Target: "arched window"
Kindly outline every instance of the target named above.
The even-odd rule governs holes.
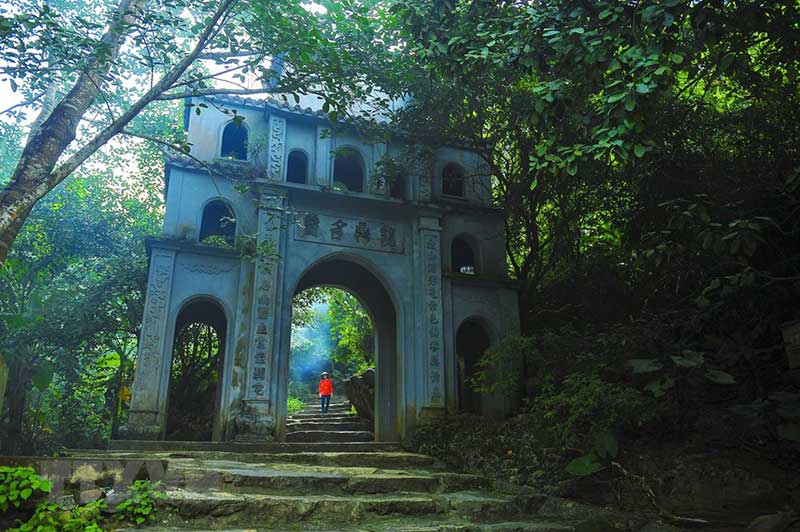
[[[462,197],[464,196],[464,184],[465,180],[463,168],[455,163],[448,163],[444,168],[442,172],[442,194],[444,195]]]
[[[360,154],[355,150],[348,148],[339,151],[335,157],[333,174],[334,188],[338,186],[344,187],[347,191],[356,192],[363,192],[364,188],[364,167],[363,160]]]
[[[247,160],[247,155],[248,133],[246,128],[243,124],[235,122],[229,122],[223,130],[220,157],[227,157],[240,160]]]
[[[216,237],[221,238],[227,243],[231,245],[234,243],[236,231],[236,221],[233,211],[229,205],[223,201],[219,200],[215,200],[208,203],[203,210],[199,239],[201,243],[210,237]]]
[[[477,272],[477,263],[475,251],[470,243],[464,237],[457,237],[453,239],[451,246],[451,257],[452,271],[457,273],[474,274]]]
[[[490,336],[485,326],[476,319],[469,319],[458,328],[456,336],[456,345],[458,393],[458,402],[459,410],[477,414],[481,414],[481,394],[472,388],[470,381],[479,369],[479,362],[484,353],[490,346]]]
[[[292,150],[289,154],[287,160],[287,171],[286,178],[287,182],[297,183],[302,184],[306,183],[308,168],[308,159],[305,153],[300,150]]]

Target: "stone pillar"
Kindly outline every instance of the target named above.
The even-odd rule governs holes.
[[[240,411],[235,413],[235,439],[246,441],[268,441],[274,438],[275,420],[275,406],[272,402],[273,392],[273,376],[277,359],[275,351],[278,347],[276,321],[277,312],[276,301],[280,265],[277,253],[281,246],[284,206],[284,197],[280,195],[264,194],[260,199],[258,218],[258,249],[268,249],[277,255],[258,258],[254,274],[254,285],[251,317],[248,360],[244,398]]]
[[[160,397],[160,389],[165,389],[163,380],[169,378],[169,365],[166,359],[170,359],[170,353],[164,352],[167,343],[166,332],[168,330],[169,306],[175,259],[175,251],[160,249],[153,249],[150,261],[150,267],[144,313],[138,347],[138,353],[132,393],[132,399],[127,426],[123,431],[126,437],[134,439],[159,439],[165,422],[166,397]]]
[[[270,116],[269,122],[267,175],[268,179],[276,181],[284,181],[284,170],[286,136],[286,119],[274,116]]]
[[[0,417],[2,417],[6,388],[8,376],[8,368],[4,358],[0,354]]]
[[[317,126],[316,149],[314,163],[314,177],[317,185],[322,186],[331,186],[330,169],[331,153],[331,134],[329,129],[323,126]]]
[[[421,415],[436,415],[444,411],[445,405],[444,388],[445,384],[443,346],[443,314],[442,291],[441,246],[441,229],[438,218],[422,217],[419,221],[419,236],[421,259],[421,275],[422,311],[417,323],[422,326],[423,333],[422,360],[420,378],[424,380],[422,400],[418,404],[422,407]]]

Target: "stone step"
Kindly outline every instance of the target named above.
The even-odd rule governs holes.
[[[287,464],[254,464],[250,465],[226,461],[210,461],[199,464],[193,461],[173,464],[162,482],[167,487],[190,489],[194,491],[222,491],[233,493],[286,495],[291,494],[305,495],[316,494],[342,495],[347,494],[376,494],[400,492],[416,492],[425,493],[443,491],[453,484],[453,479],[442,473],[423,471],[412,473],[401,470],[386,470],[358,467],[348,468],[318,467]],[[459,483],[462,487],[470,484],[471,479],[462,479]],[[472,482],[471,489],[481,489],[481,483]]]
[[[298,412],[297,414],[293,414],[286,419],[293,420],[313,418],[326,419],[359,419],[358,416],[341,412],[331,412],[324,414],[318,411],[316,412]]]
[[[352,406],[348,403],[331,403],[328,407],[328,411],[340,411],[351,412]],[[317,411],[321,409],[321,403],[317,402],[318,403],[308,403],[303,406],[303,411],[307,410],[312,411]]]
[[[190,450],[171,451],[118,451],[74,450],[70,458],[16,457],[7,457],[7,461],[0,460],[0,465],[31,465],[35,467],[39,464],[65,461],[79,463],[105,462],[126,464],[132,462],[161,464],[165,468],[175,461],[188,459],[201,461],[222,460],[247,464],[272,464],[277,463],[327,467],[354,467],[382,469],[398,469],[442,471],[444,466],[434,458],[426,455],[393,450],[385,451],[305,452],[278,452],[274,453]],[[334,444],[338,446],[346,446],[352,448],[370,444],[359,443],[355,444]],[[306,444],[292,444],[300,447]],[[329,445],[327,444],[309,444],[313,445]]]
[[[223,442],[171,441],[148,440],[110,440],[108,449],[112,451],[181,452],[198,451],[221,452],[250,453],[290,453],[365,452],[403,451],[398,442],[351,441],[285,442],[261,443]],[[70,450],[70,454],[83,453],[83,450]]]
[[[371,442],[374,438],[372,431],[341,431],[319,430],[307,430],[305,431],[299,431],[287,432],[286,437],[286,442]]]
[[[301,527],[282,526],[278,528],[230,528],[222,529],[209,527],[205,528],[190,527],[169,527],[157,526],[158,532],[259,532],[268,530],[293,531],[306,530],[318,532],[576,532],[576,527],[569,524],[546,520],[536,520],[480,524],[439,517],[427,516],[421,519],[415,518],[394,518],[376,517],[362,523],[303,523]],[[117,532],[137,532],[143,529],[127,529],[117,529]],[[144,529],[157,529],[152,525]]]
[[[362,421],[332,421],[297,421],[287,422],[287,433],[291,432],[313,430],[319,430],[338,431],[342,430],[349,431],[371,431],[372,427],[368,422]]]
[[[165,520],[167,524],[189,520],[196,524],[211,524],[215,527],[255,526],[269,528],[278,525],[288,525],[299,528],[301,523],[325,523],[329,528],[331,523],[354,523],[366,524],[365,520],[380,516],[400,516],[421,518],[420,524],[430,521],[430,517],[448,517],[486,523],[520,518],[531,505],[518,497],[496,495],[478,492],[459,492],[436,495],[426,494],[355,495],[346,496],[324,495],[280,495],[238,494],[219,491],[205,493],[170,488],[158,505],[172,513]]]

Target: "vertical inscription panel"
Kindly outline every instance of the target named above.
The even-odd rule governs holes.
[[[444,405],[443,391],[444,387],[443,333],[442,326],[442,291],[440,245],[440,235],[438,231],[423,229],[421,233],[423,260],[424,305],[423,312],[423,321],[426,327],[426,343],[428,379],[428,395],[430,406],[439,407]]]
[[[138,348],[138,356],[131,408],[135,410],[158,411],[158,394],[161,382],[164,353],[165,336],[167,327],[168,313],[174,262],[174,253],[154,250],[152,255],[146,300]]]
[[[269,122],[268,163],[268,178],[272,180],[283,181],[285,152],[286,126],[286,120],[282,118],[271,116]]]
[[[269,385],[273,361],[276,303],[276,290],[278,263],[276,257],[261,257],[257,262],[254,275],[254,295],[249,359],[246,398],[252,400],[268,400],[270,393]],[[276,249],[280,235],[280,228],[282,223],[281,210],[262,207],[259,212],[259,225],[258,242],[260,247],[267,242],[271,242],[270,248]],[[262,202],[271,206],[276,203],[280,204],[281,198],[262,198]]]

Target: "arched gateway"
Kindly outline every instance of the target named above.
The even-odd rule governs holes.
[[[463,346],[465,334],[477,322],[489,332],[485,343],[493,345],[505,335],[518,333],[517,296],[506,277],[504,228],[501,214],[491,206],[489,170],[476,154],[455,148],[437,149],[427,159],[408,157],[410,147],[399,143],[367,143],[345,124],[332,125],[322,114],[269,101],[219,98],[197,117],[188,112],[185,121],[194,159],[172,158],[166,162],[166,213],[162,237],[148,239],[149,279],[127,433],[128,438],[155,439],[169,437],[170,397],[177,398],[173,366],[175,338],[193,301],[213,302],[213,316],[200,323],[213,323],[219,341],[217,379],[207,403],[215,409],[207,423],[213,440],[266,441],[284,439],[293,295],[309,287],[324,285],[342,287],[355,295],[369,312],[376,329],[375,440],[395,441],[404,437],[420,418],[465,408],[489,416],[502,416],[514,405],[513,393],[475,396],[465,387],[464,376],[473,371],[476,345]],[[221,151],[228,115],[218,110],[223,106],[246,118],[249,151],[232,158]],[[403,176],[381,174],[381,162],[386,156],[405,160],[409,171]],[[349,167],[336,159],[343,153],[358,162],[356,175],[344,175]],[[215,205],[224,205],[222,220],[208,220]],[[452,190],[452,168],[460,169],[458,195]]]

